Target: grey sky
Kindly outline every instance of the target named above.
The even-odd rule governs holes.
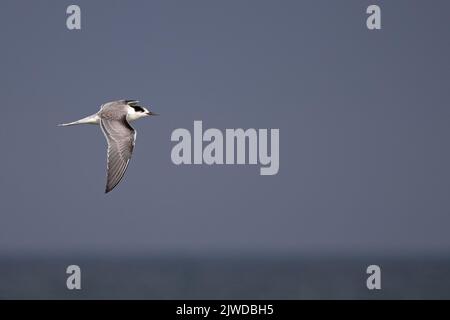
[[[0,81],[2,103],[0,194],[0,251],[88,251],[173,250],[348,251],[374,250],[429,251],[450,249],[450,212],[449,39],[449,1],[307,1],[76,1],[82,9],[82,31],[67,31],[65,8],[74,1],[2,1],[0,13],[1,64]],[[177,128],[192,128],[194,120],[202,120],[204,128],[280,128],[280,170],[277,176],[259,176],[259,166],[174,166],[170,159],[170,133]],[[106,143],[98,126],[59,128],[55,124],[79,119],[96,111],[101,103],[122,98],[137,99],[162,116],[138,121],[133,125],[138,132],[136,149],[125,178],[112,193],[104,196]],[[382,30],[373,32],[365,28],[365,8],[374,2],[382,6]]]

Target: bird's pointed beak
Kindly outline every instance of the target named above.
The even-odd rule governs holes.
[[[157,116],[160,115],[151,111],[148,111],[147,114],[149,116]]]

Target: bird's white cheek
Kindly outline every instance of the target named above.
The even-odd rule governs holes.
[[[132,121],[136,120],[140,118],[140,115],[137,113],[131,113],[127,115],[127,119],[128,121]]]

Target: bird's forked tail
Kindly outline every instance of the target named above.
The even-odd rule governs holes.
[[[57,126],[63,127],[65,126],[69,126],[81,124],[98,124],[99,122],[99,118],[97,114],[95,114],[73,122],[67,123],[58,124]]]

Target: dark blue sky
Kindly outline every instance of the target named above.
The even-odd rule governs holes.
[[[0,82],[2,107],[0,175],[0,252],[93,251],[97,252],[254,250],[260,252],[282,251],[347,252],[375,251],[426,252],[450,249],[450,176],[449,39],[449,1],[358,1],[191,1],[2,1],[0,13]],[[276,176],[259,176],[259,166],[174,166],[170,158],[172,130],[180,128],[192,129],[194,120],[202,120],[204,128],[280,128],[280,170]],[[100,129],[95,126],[59,128],[55,124],[78,119],[95,112],[103,102],[122,98],[137,99],[162,116],[136,122],[137,146],[124,181],[110,194],[104,195],[106,144]],[[377,3],[382,7],[382,31],[368,31],[365,22],[367,5]],[[65,8],[75,2],[82,10],[82,31],[67,31]]]

